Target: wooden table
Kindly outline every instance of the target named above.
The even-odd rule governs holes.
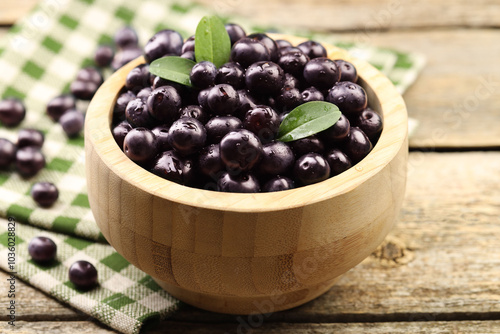
[[[331,1],[324,0],[234,1],[220,0],[216,3],[218,10],[250,16],[257,21],[278,26],[282,24],[333,32],[338,38],[350,41],[363,39],[371,44],[424,53],[428,58],[428,64],[413,87],[405,94],[409,115],[419,120],[420,125],[411,140],[407,193],[398,225],[378,251],[348,273],[325,295],[301,307],[264,317],[239,318],[186,307],[169,320],[146,332],[159,333],[168,327],[171,333],[251,333],[313,333],[500,333],[500,29],[500,4],[494,0],[379,1],[375,0]],[[18,325],[23,333],[55,332],[60,333],[113,333],[84,314],[56,301],[28,285],[20,283]],[[0,37],[16,18],[24,14],[36,0],[3,0],[0,4]],[[1,293],[0,305],[6,305],[6,294]],[[0,332],[6,329],[5,321],[0,324]],[[6,280],[6,274],[0,271],[0,280]],[[197,0],[211,6],[211,0]],[[2,320],[6,319],[6,312],[0,312]]]

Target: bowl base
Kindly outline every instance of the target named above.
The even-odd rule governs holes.
[[[178,287],[157,279],[154,279],[161,287],[174,297],[190,305],[209,311],[221,313],[245,315],[248,314],[258,314],[271,313],[288,309],[301,305],[318,297],[327,291],[339,280],[341,275],[331,280],[302,289],[281,294],[273,294],[247,297],[212,295],[214,294],[201,293],[188,290]]]

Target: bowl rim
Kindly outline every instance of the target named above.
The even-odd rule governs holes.
[[[152,195],[173,202],[199,208],[225,211],[244,212],[263,212],[285,210],[321,202],[353,190],[379,172],[392,161],[405,144],[408,136],[406,107],[402,97],[389,79],[365,61],[351,57],[346,51],[326,43],[322,43],[328,51],[328,57],[332,59],[344,59],[354,64],[357,69],[360,80],[369,96],[369,101],[375,101],[380,107],[384,121],[384,128],[377,143],[369,154],[354,166],[340,174],[318,183],[285,191],[265,193],[227,193],[188,187],[162,178],[137,165],[125,155],[115,142],[111,130],[112,111],[119,91],[123,88],[126,76],[131,69],[145,61],[141,56],[127,64],[108,78],[96,93],[87,110],[85,125],[85,149],[88,160],[91,148],[109,169],[123,180]],[[289,35],[269,34],[272,38],[289,40],[294,46],[308,39]]]

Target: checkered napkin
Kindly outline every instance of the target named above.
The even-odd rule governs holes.
[[[48,166],[33,178],[24,179],[14,172],[0,172],[0,216],[13,218],[17,221],[16,228],[16,269],[18,277],[116,329],[125,333],[138,333],[144,321],[153,318],[165,317],[178,307],[178,302],[161,290],[151,278],[132,266],[108,245],[94,241],[104,241],[91,213],[87,196],[84,164],[83,137],[68,139],[58,124],[54,124],[45,114],[45,105],[53,97],[69,91],[69,86],[79,69],[92,64],[92,56],[98,44],[111,43],[113,34],[124,25],[131,25],[136,29],[143,44],[156,31],[167,28],[175,29],[185,37],[192,35],[200,18],[211,11],[185,0],[44,0],[25,18],[11,29],[8,35],[0,41],[0,97],[17,97],[23,100],[27,108],[27,116],[19,128],[36,127],[46,135],[43,150]],[[332,36],[314,34],[280,29],[284,33],[289,33],[336,44],[347,49],[357,57],[365,59],[386,74],[402,93],[413,82],[424,64],[423,56],[366,46],[336,42]],[[70,264],[81,258],[95,264],[99,273],[99,287],[84,294],[67,281],[67,271]],[[27,242],[35,235],[46,235],[58,243],[58,262],[48,268],[40,266],[28,259]],[[51,209],[38,208],[29,195],[30,188],[36,181],[47,181],[57,184],[61,197]],[[0,267],[8,272],[7,253],[8,235],[6,219],[0,219]],[[248,32],[269,30],[263,27],[256,27],[244,19],[234,18],[230,20],[240,23]],[[15,142],[17,130],[0,127],[0,136]],[[87,104],[81,103],[78,108],[85,110]]]

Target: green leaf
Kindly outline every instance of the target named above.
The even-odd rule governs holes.
[[[216,16],[205,16],[200,21],[196,29],[195,38],[195,57],[197,62],[206,61],[210,61],[218,68],[229,61],[231,49],[231,45],[229,36],[222,21]]]
[[[153,74],[162,78],[168,80],[187,86],[191,87],[190,77],[190,73],[192,68],[196,63],[189,59],[173,56],[169,56],[161,58],[154,61],[150,64],[149,71]]]
[[[283,120],[279,128],[278,135],[278,140],[285,142],[301,139],[325,130],[333,125],[339,120],[341,113],[338,107],[334,104],[328,102],[318,101],[312,101],[301,105],[292,110]]]

